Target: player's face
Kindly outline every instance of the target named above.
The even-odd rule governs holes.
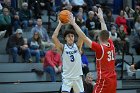
[[[74,40],[74,34],[67,34],[65,38],[65,39],[68,45],[69,43],[69,45],[73,44]]]

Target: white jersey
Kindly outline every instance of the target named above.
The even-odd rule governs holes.
[[[82,64],[80,63],[82,63],[81,59],[81,55],[78,48],[76,44],[75,43],[71,46],[69,46],[66,44],[64,45],[63,54],[62,52],[62,57],[63,67],[62,78],[69,78],[74,79],[80,76],[81,75],[83,75],[82,68]]]

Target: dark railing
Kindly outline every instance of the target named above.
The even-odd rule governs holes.
[[[47,28],[48,34],[50,32],[51,28],[51,21],[56,22],[57,20],[57,13],[53,12],[55,17],[55,18],[54,20],[51,16],[51,13],[48,12],[48,17]]]
[[[121,74],[120,78],[123,79],[123,73],[124,67],[124,63],[128,64],[130,66],[132,64],[134,64],[134,57],[132,53],[130,53],[126,54],[132,57],[132,63],[131,64],[127,62],[124,60],[125,52],[125,42],[123,45],[122,57],[122,61]]]

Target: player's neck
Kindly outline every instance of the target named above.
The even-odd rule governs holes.
[[[67,42],[67,46],[70,48],[72,48],[74,44],[72,43],[73,44],[68,44]]]
[[[107,41],[103,41],[105,42],[100,41],[100,44],[108,45],[110,43]]]
[[[110,47],[110,43],[106,41],[107,42],[102,42],[101,44],[106,46],[109,47]]]
[[[73,46],[74,43],[65,43],[69,46]]]

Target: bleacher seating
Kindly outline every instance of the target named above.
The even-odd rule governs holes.
[[[20,92],[25,93],[38,93],[36,92],[40,93],[43,92],[47,93],[51,92],[52,93],[58,93],[59,90],[61,86],[61,82],[37,82],[33,83],[16,83],[4,84],[0,84],[0,92],[3,93],[22,93]]]
[[[0,84],[0,91],[3,93],[9,93],[10,90],[10,93],[20,93],[18,92],[22,93],[20,92],[24,93],[22,92],[27,93],[45,93],[43,92],[48,93],[58,93],[59,90],[61,86],[61,82],[42,82],[28,83],[22,83],[18,82],[16,83],[4,84]],[[126,89],[118,88],[117,91],[117,93],[137,93],[137,89]]]
[[[5,73],[9,72],[7,73],[14,72],[31,72],[32,69],[36,69],[43,70],[43,64],[41,63],[1,63],[0,66],[0,73],[2,73],[7,72]]]
[[[139,68],[136,72],[136,78],[139,78],[140,80],[140,70]]]
[[[38,81],[51,82],[51,80],[50,75],[45,73],[42,75],[38,75],[37,73],[33,72],[27,72],[23,73],[19,72],[21,73],[0,73],[1,78],[0,76],[0,82],[3,83],[14,82],[12,83],[20,81],[21,82],[33,82]],[[62,75],[58,74],[56,80],[59,81],[61,80],[61,76]]]

